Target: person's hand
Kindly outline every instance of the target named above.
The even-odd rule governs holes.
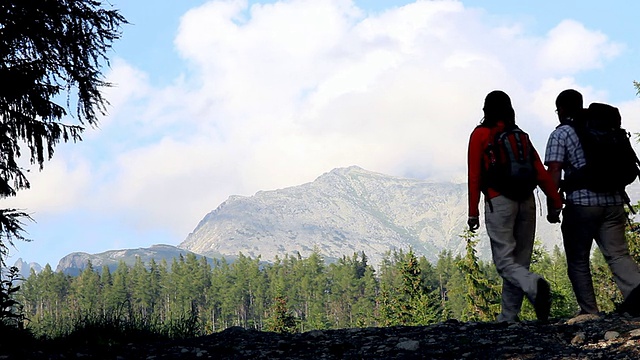
[[[468,221],[467,223],[471,232],[475,232],[479,227],[479,217],[477,216],[470,216],[468,217]]]
[[[559,209],[548,209],[547,220],[550,223],[559,223],[561,222],[560,217],[560,213],[561,215],[562,208],[557,208]]]

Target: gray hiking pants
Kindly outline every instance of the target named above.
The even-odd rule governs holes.
[[[597,314],[599,310],[596,301],[590,268],[590,257],[593,240],[595,240],[613,274],[614,279],[625,300],[634,288],[640,284],[640,268],[630,255],[625,237],[625,229],[627,218],[623,205],[615,206],[583,206],[567,204],[563,211],[563,219],[561,227],[567,260],[568,274],[578,303],[583,313]]]
[[[518,321],[518,315],[521,309],[523,299],[525,295],[533,302],[537,294],[537,283],[541,276],[529,271],[534,241],[536,222],[536,207],[533,195],[526,200],[519,202],[500,196],[491,199],[492,212],[488,202],[485,203],[485,214],[486,228],[490,238],[493,260],[499,274],[503,279],[501,307],[501,311],[497,321]]]

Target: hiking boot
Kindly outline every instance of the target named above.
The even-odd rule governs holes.
[[[548,282],[542,278],[539,278],[537,284],[537,293],[534,305],[535,312],[538,320],[545,322],[547,321],[549,316],[551,305],[551,295],[550,286]]]
[[[627,313],[633,317],[640,317],[640,284],[629,294],[622,304],[620,304],[616,310],[619,314]]]
[[[496,320],[496,323],[507,324],[512,324],[519,323],[520,321],[519,317],[517,315],[514,317],[506,317],[502,314],[499,314]]]

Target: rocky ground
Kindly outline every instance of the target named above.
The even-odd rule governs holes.
[[[233,328],[214,334],[192,339],[162,342],[132,343],[117,345],[69,345],[64,348],[40,348],[33,346],[9,353],[0,352],[0,359],[177,359],[428,359],[640,359],[640,318],[610,314],[602,317],[582,316],[567,320],[557,320],[544,324],[534,321],[515,324],[493,323],[462,323],[454,320],[428,326],[414,327],[362,328],[305,332],[297,334],[280,334]]]

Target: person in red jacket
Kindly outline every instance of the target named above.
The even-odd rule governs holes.
[[[551,304],[549,283],[541,276],[529,271],[534,242],[536,223],[536,206],[533,192],[524,200],[513,200],[503,195],[497,190],[489,186],[483,186],[487,181],[483,178],[489,165],[489,161],[486,149],[497,133],[510,126],[515,126],[515,113],[508,95],[504,91],[494,90],[486,96],[483,109],[484,116],[479,126],[475,128],[470,137],[468,152],[468,187],[469,205],[468,224],[470,231],[479,229],[479,206],[481,192],[484,196],[485,207],[485,225],[490,241],[493,260],[499,274],[503,280],[501,306],[501,312],[496,320],[503,322],[517,322],[524,295],[530,300],[534,307],[538,319],[545,322],[548,318]],[[549,214],[547,218],[550,222],[559,222],[559,214],[562,208],[562,200],[556,185],[542,163],[537,152],[533,149],[537,184],[547,196]]]

